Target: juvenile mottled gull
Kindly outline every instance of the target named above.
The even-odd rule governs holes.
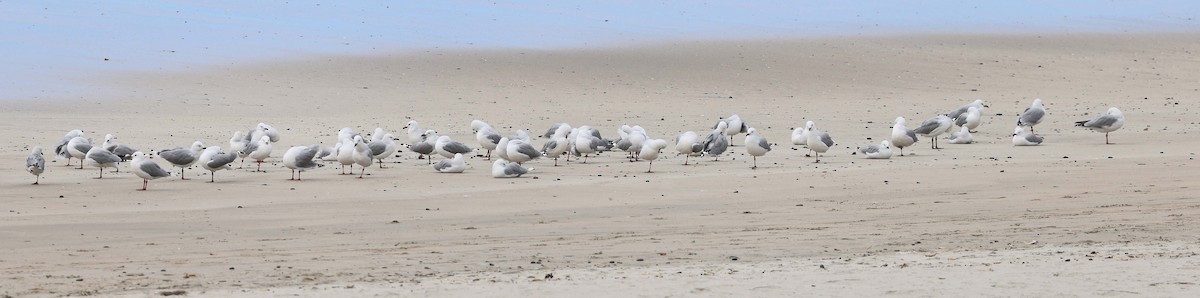
[[[1104,114],[1100,114],[1089,120],[1075,122],[1075,126],[1081,126],[1099,132],[1105,132],[1106,144],[1110,144],[1108,134],[1121,128],[1122,128],[1125,122],[1125,118],[1120,110],[1115,107],[1110,107]]]
[[[146,191],[148,186],[148,181],[169,176],[172,174],[165,170],[155,162],[151,160],[149,155],[148,155],[139,151],[132,154],[132,160],[131,165],[133,173],[137,176],[143,179],[143,187],[139,191]]]
[[[32,185],[38,185],[40,181],[40,176],[45,170],[45,160],[43,156],[42,148],[40,146],[36,146],[31,149],[30,155],[26,158],[26,170],[32,175],[36,175],[35,181]]]
[[[1043,103],[1041,99],[1035,99],[1030,107],[1025,109],[1019,116],[1017,123],[1018,126],[1024,126],[1029,127],[1030,134],[1034,131],[1032,127],[1042,122],[1045,115]]]

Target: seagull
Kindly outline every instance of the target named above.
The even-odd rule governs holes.
[[[255,172],[266,172],[261,170],[261,165],[265,159],[269,158],[272,151],[272,142],[269,136],[263,135],[256,143],[252,143],[240,152],[239,155],[249,157],[253,160],[255,160],[258,165]]]
[[[397,149],[394,136],[390,133],[386,133],[377,140],[368,143],[368,145],[374,158],[379,161],[379,168],[384,168],[383,164],[383,159],[389,157],[395,153]]]
[[[756,128],[749,128],[746,136],[744,140],[744,145],[748,154],[752,155],[753,161],[752,169],[757,169],[756,158],[760,156],[764,156],[767,152],[771,151],[771,147],[766,138],[758,134]]]
[[[797,127],[793,129],[791,136],[792,143],[795,145],[799,145],[803,146],[807,148],[807,144],[808,134],[807,126],[803,126],[801,127]]]
[[[210,183],[215,182],[215,172],[224,169],[232,169],[232,162],[238,158],[238,154],[234,152],[224,153],[219,146],[209,146],[201,154],[197,162],[205,169],[210,171]]]
[[[196,163],[203,149],[203,143],[199,141],[195,141],[189,149],[180,148],[172,149],[159,152],[158,155],[169,162],[172,165],[181,169],[181,173],[180,174],[181,180],[187,180],[184,177],[184,172],[188,166],[189,167]]]
[[[283,156],[283,162],[284,166],[292,170],[292,177],[288,180],[300,181],[299,173],[314,168],[324,166],[313,161],[321,150],[319,145],[312,145],[310,146],[295,146],[288,149]]]
[[[509,160],[508,152],[507,147],[508,149],[508,144],[512,139],[508,137],[501,137],[497,143],[497,148],[504,148],[504,150],[496,150],[496,154],[500,159]]]
[[[725,121],[721,121],[707,137],[703,143],[704,149],[704,153],[714,157],[714,161],[718,160],[720,155],[728,149],[729,145],[729,141],[724,138],[724,134],[729,124]]]
[[[255,128],[250,131],[250,133],[244,138],[248,142],[252,142],[259,139],[263,136],[268,136],[271,142],[277,142],[280,140],[280,136],[278,130],[267,124],[263,123],[259,123]]]
[[[408,134],[409,138],[409,145],[415,144],[422,141],[421,135],[425,131],[420,129],[417,120],[409,120],[406,125],[403,129],[407,129]]]
[[[868,159],[889,159],[893,154],[891,147],[891,143],[886,140],[880,142],[880,144],[873,144],[860,148],[859,152],[863,153]]]
[[[721,121],[727,124],[724,134],[729,136],[729,143],[732,144],[734,136],[740,133],[746,133],[748,129],[748,125],[737,115],[735,114]]]
[[[987,106],[982,99],[977,99],[972,102],[959,107],[947,113],[947,116],[953,119],[958,119],[962,114],[967,113],[970,107],[975,107],[981,114]],[[956,124],[961,126],[963,124]]]
[[[446,158],[453,158],[454,154],[460,153],[467,154],[473,150],[461,143],[453,140],[448,136],[439,136],[435,144],[435,152],[436,152]]]
[[[35,181],[32,185],[38,185],[40,181],[40,176],[45,170],[45,160],[43,156],[42,148],[40,146],[36,146],[31,149],[31,152],[26,161],[26,170],[31,174],[36,176]]]
[[[137,150],[127,146],[119,144],[115,141],[116,137],[111,134],[106,134],[104,143],[100,147],[116,155],[122,159],[122,161],[128,161]]]
[[[353,161],[361,167],[359,178],[361,179],[365,173],[365,169],[370,166],[371,166],[375,159],[375,157],[372,153],[372,151],[365,140],[362,136],[355,136],[354,141],[355,145],[353,154],[352,155]]]
[[[117,163],[121,161],[121,158],[112,153],[105,150],[99,147],[92,147],[86,154],[86,160],[89,161],[89,165],[100,168],[100,175],[95,179],[102,179],[103,175],[103,168],[112,168],[116,169],[115,172],[120,172]]]
[[[378,141],[383,140],[384,136],[384,135],[388,134],[383,128],[379,127],[377,127],[374,131],[374,132],[371,136],[371,142],[375,142]]]
[[[819,162],[819,155],[828,151],[834,144],[834,143],[829,134],[815,128],[815,123],[812,121],[807,121],[806,127],[809,132],[807,145],[814,153],[816,159],[815,163]]]
[[[902,117],[897,117],[895,120],[890,137],[890,143],[895,147],[900,149],[900,156],[904,156],[903,148],[911,145],[918,141],[917,137],[914,131],[906,127],[906,120]]]
[[[704,149],[703,145],[699,141],[699,137],[697,133],[693,131],[688,131],[683,133],[682,133],[676,137],[676,144],[675,149],[681,154],[685,156],[685,161],[684,165],[688,165],[688,158],[692,155],[701,153]]]
[[[496,150],[499,142],[502,139],[501,135],[488,124],[480,120],[473,120],[471,124],[476,133],[476,139],[479,143],[481,147],[487,151],[485,158],[489,160],[491,159],[492,151]]]
[[[516,178],[533,170],[533,168],[524,168],[519,164],[500,159],[493,163],[492,172],[493,178]]]
[[[638,159],[650,161],[649,162],[647,173],[651,173],[653,161],[659,158],[662,149],[666,148],[668,145],[667,141],[660,139],[652,139],[650,140],[646,140],[638,153]]]
[[[970,132],[970,128],[967,126],[962,126],[959,132],[955,132],[950,134],[946,139],[952,144],[968,144],[973,143],[973,138]]]
[[[337,155],[336,153],[341,145],[341,141],[335,143],[332,147],[321,147],[317,155],[316,155],[319,160],[324,161],[337,161]]]
[[[601,152],[600,148],[602,140],[587,132],[586,133],[582,127],[575,137],[575,144],[574,148],[576,153],[583,155],[584,159],[583,163],[586,163],[588,157],[593,153]]]
[[[931,145],[932,149],[942,149],[937,146],[936,140],[938,136],[947,132],[953,126],[953,122],[947,115],[939,115],[935,117],[924,121],[921,125],[914,129],[914,133],[929,137],[933,140]]]
[[[436,133],[432,130],[428,130],[421,135],[422,141],[410,144],[409,149],[414,152],[419,154],[419,158],[423,155],[427,160],[427,164],[432,164],[432,159],[431,155],[434,151],[437,137]]]
[[[1017,126],[1014,131],[1013,137],[1012,141],[1013,141],[1014,146],[1033,146],[1040,145],[1044,141],[1043,137],[1038,136],[1031,132],[1026,132],[1023,127]]]
[[[453,159],[443,159],[438,162],[433,164],[432,167],[436,171],[442,173],[460,173],[464,172],[467,167],[467,164],[464,157],[462,153],[456,153]]]
[[[571,145],[567,137],[572,129],[569,125],[561,124],[555,124],[557,125],[551,128],[555,130],[553,132],[549,137],[550,139],[543,144],[542,153],[546,158],[553,158],[555,162],[554,166],[558,166],[558,159],[569,151]]]
[[[143,179],[143,187],[139,191],[147,191],[148,181],[173,175],[171,173],[165,170],[155,162],[150,159],[150,156],[144,153],[138,151],[132,154],[132,161],[131,165],[133,173],[137,176]]]
[[[253,143],[247,137],[249,136],[240,131],[235,131],[233,135],[229,141],[231,152],[238,153],[238,155],[241,159],[241,163],[244,164],[244,160],[246,155],[239,153],[245,151],[246,147]],[[238,167],[241,168],[241,165]]]
[[[971,130],[975,130],[981,123],[982,114],[980,109],[973,106],[971,106],[966,113],[961,114],[956,118],[950,117],[955,120],[955,125],[967,127]]]
[[[74,158],[82,160],[78,169],[83,169],[83,162],[86,157],[87,153],[93,148],[92,143],[90,139],[86,139],[82,137],[73,137],[68,143],[66,147],[67,151],[69,154],[69,158]],[[68,159],[68,164],[70,163],[70,159]]]
[[[562,130],[569,131],[573,128],[567,123],[556,123],[552,124],[545,134],[542,135],[543,138],[552,138],[558,131]]]
[[[348,138],[343,136],[342,140],[340,141],[341,145],[336,153],[336,159],[341,166],[342,171],[341,175],[346,175],[346,166],[350,165],[350,174],[353,174],[353,167],[355,163],[354,157],[354,153],[356,149],[356,145],[353,139],[362,137],[356,134]]]
[[[1041,99],[1035,99],[1030,107],[1025,109],[1020,115],[1016,125],[1029,127],[1030,133],[1034,132],[1032,127],[1042,122],[1045,115],[1043,103]]]
[[[78,129],[69,131],[54,147],[56,159],[60,159],[64,158],[68,159],[67,166],[70,166],[69,163],[72,156],[69,151],[67,146],[70,141],[76,137],[83,137],[83,132]]]
[[[1122,112],[1117,107],[1110,107],[1105,113],[1096,116],[1090,120],[1080,121],[1075,122],[1075,126],[1079,126],[1091,129],[1092,130],[1105,133],[1106,144],[1110,144],[1108,134],[1123,127],[1125,120]]]

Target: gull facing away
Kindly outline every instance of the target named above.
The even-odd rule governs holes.
[[[734,114],[727,118],[720,121],[727,123],[727,125],[724,131],[724,134],[729,136],[729,144],[733,144],[733,137],[738,134],[742,133],[746,133],[749,127],[738,115]]]
[[[162,151],[157,154],[174,166],[180,168],[180,176],[181,180],[186,180],[184,173],[187,167],[190,167],[198,161],[200,155],[203,150],[203,143],[199,141],[195,141],[190,148],[179,148]]]
[[[441,173],[460,173],[464,172],[467,168],[467,164],[464,156],[460,153],[456,153],[453,159],[443,159],[438,162],[431,165],[434,170]]]
[[[816,159],[813,163],[818,163],[820,154],[828,151],[834,144],[834,143],[829,134],[816,128],[814,121],[808,121],[805,127],[809,130],[807,146],[814,151]]]
[[[394,136],[389,133],[385,133],[376,140],[372,141],[368,144],[374,159],[378,160],[379,167],[384,169],[383,162],[385,158],[389,157],[395,153],[397,149]]]
[[[284,166],[292,170],[292,176],[289,180],[301,181],[300,175],[303,171],[315,168],[323,165],[315,162],[317,155],[321,150],[319,145],[313,145],[309,146],[295,146],[288,149],[283,156],[283,162]]]
[[[913,130],[907,128],[906,121],[903,117],[897,117],[895,120],[890,137],[890,143],[895,147],[900,149],[900,156],[904,156],[903,149],[912,145],[918,141],[916,134]]]
[[[766,138],[758,134],[756,128],[749,128],[746,136],[744,140],[744,145],[748,154],[752,155],[753,163],[752,170],[757,168],[756,158],[760,156],[764,156],[767,152],[771,151],[771,147]]]
[[[531,160],[537,159],[543,157],[542,153],[535,149],[528,141],[518,139],[516,140],[510,140],[507,145],[507,154],[506,154],[510,161],[522,164]]]
[[[233,135],[229,141],[231,152],[237,153],[241,159],[241,163],[244,164],[244,160],[247,155],[242,154],[252,142],[248,139],[248,135],[247,135],[240,131],[235,131]],[[243,167],[239,164],[239,168]]]
[[[119,144],[115,141],[116,137],[111,134],[106,134],[105,140],[100,147],[116,155],[122,159],[122,161],[126,161],[131,159],[133,154],[139,150],[137,150],[132,148],[125,145]]]
[[[96,179],[103,179],[103,172],[104,168],[113,168],[117,170],[114,172],[119,172],[119,168],[116,164],[121,161],[121,158],[110,152],[99,147],[93,147],[86,153],[86,159],[91,166],[98,167],[100,170],[100,175]]]
[[[676,144],[675,148],[678,153],[685,156],[685,160],[684,165],[688,165],[688,160],[690,156],[700,154],[704,149],[703,144],[699,141],[699,137],[697,133],[693,131],[687,131],[676,137]]]
[[[791,133],[791,138],[793,145],[800,145],[807,148],[807,141],[809,132],[807,126],[802,126],[800,127],[793,128],[792,135]]]
[[[927,120],[913,130],[913,132],[931,138],[932,142],[931,147],[933,149],[942,149],[937,146],[937,137],[942,134],[948,132],[953,125],[953,121],[946,115],[939,115],[935,117]]]
[[[72,156],[68,150],[68,143],[76,137],[83,137],[83,133],[80,129],[76,129],[68,132],[64,136],[54,147],[56,159],[61,159],[65,158],[68,159],[67,166],[70,166],[70,159]]]
[[[36,176],[35,181],[32,185],[38,185],[40,181],[40,176],[45,170],[45,160],[43,156],[43,151],[40,146],[36,146],[31,149],[30,155],[26,158],[26,168],[27,172],[31,174]]]
[[[1099,132],[1105,133],[1105,144],[1111,144],[1109,141],[1109,133],[1122,128],[1125,122],[1125,118],[1120,110],[1115,107],[1110,107],[1105,113],[1096,116],[1089,120],[1075,122],[1075,126],[1080,126]]]
[[[261,165],[265,159],[269,158],[273,149],[271,138],[265,135],[259,138],[258,141],[247,145],[239,155],[251,158],[253,160],[258,164],[255,172],[266,172],[261,170]]]
[[[947,113],[947,116],[953,119],[959,119],[963,114],[968,112],[970,107],[975,107],[981,114],[987,106],[982,99],[977,99],[972,102],[959,107]],[[961,126],[964,124],[955,124]]]
[[[566,154],[570,147],[570,143],[567,139],[565,134],[561,133],[556,133],[551,136],[551,139],[547,141],[543,144],[542,153],[546,158],[553,158],[555,162],[554,166],[558,166],[558,159]]]
[[[205,169],[210,171],[210,183],[215,183],[215,172],[221,170],[227,170],[232,169],[232,162],[238,158],[238,154],[234,152],[224,153],[219,146],[209,146],[201,154],[197,162]]]
[[[1029,131],[1025,131],[1023,126],[1017,126],[1014,131],[1013,137],[1012,141],[1013,141],[1014,146],[1036,146],[1041,144],[1044,140],[1044,138],[1036,135]]]
[[[968,126],[962,126],[958,132],[951,133],[948,137],[944,138],[950,142],[948,143],[955,144],[969,144],[973,143],[973,137]]]
[[[70,157],[82,160],[78,169],[83,169],[83,162],[86,157],[88,153],[93,148],[91,140],[80,137],[73,137],[68,143],[66,147],[67,152],[69,153],[68,166],[70,162]]]
[[[665,149],[668,145],[667,141],[660,139],[652,139],[650,140],[646,140],[642,145],[642,147],[638,153],[638,159],[650,161],[649,162],[647,173],[651,173],[653,161],[659,158],[662,149]]]
[[[353,167],[355,163],[354,157],[354,153],[356,149],[356,144],[353,138],[360,138],[362,137],[354,133],[353,135],[347,134],[340,134],[341,142],[340,140],[341,145],[335,154],[337,155],[336,159],[341,166],[341,175],[347,175],[345,166],[350,165],[350,174],[353,174]]]
[[[427,160],[427,164],[432,164],[432,159],[431,154],[434,152],[437,136],[433,130],[427,130],[426,132],[420,135],[421,140],[418,142],[410,144],[409,150],[419,154],[419,159],[423,157]]]
[[[893,151],[891,149],[891,145],[888,140],[884,140],[877,144],[871,144],[866,146],[859,149],[859,152],[864,154],[868,159],[889,159],[893,155]]]
[[[148,181],[173,175],[171,173],[165,170],[155,162],[151,160],[149,155],[148,155],[139,151],[132,154],[132,160],[131,165],[133,173],[137,176],[143,179],[143,187],[139,191],[146,191],[148,186]]]
[[[482,148],[486,150],[485,158],[490,160],[492,155],[492,151],[498,150],[497,149],[502,136],[488,124],[480,120],[473,120],[471,124],[476,133],[476,139]]]
[[[1045,110],[1041,99],[1035,99],[1030,107],[1025,109],[1019,116],[1017,123],[1018,126],[1030,127],[1029,128],[1030,133],[1034,132],[1033,127],[1043,121],[1045,114]]]
[[[501,159],[498,159],[493,163],[492,174],[494,178],[516,178],[533,170],[533,168],[524,168],[519,164]]]
[[[360,174],[357,178],[361,179],[365,173],[366,168],[371,166],[375,159],[368,144],[362,136],[355,136],[354,141],[355,145],[353,154],[352,155],[354,162],[360,166]]]
[[[718,160],[720,155],[724,153],[729,148],[729,140],[725,139],[724,133],[728,127],[729,123],[725,121],[718,122],[717,126],[706,138],[702,144],[704,148],[703,153],[714,157],[714,161]]]
[[[435,144],[435,152],[441,155],[445,158],[453,158],[454,154],[460,153],[465,154],[469,153],[473,150],[461,143],[453,140],[448,136],[439,136]]]
[[[981,124],[982,116],[982,111],[974,106],[971,106],[966,113],[960,114],[958,118],[950,117],[955,120],[955,125],[962,127],[966,127],[973,131]]]

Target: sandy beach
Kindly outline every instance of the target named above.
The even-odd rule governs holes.
[[[221,297],[304,296],[534,296],[680,297],[687,296],[1186,296],[1200,291],[1200,237],[1196,150],[1200,37],[1195,34],[1053,34],[1049,35],[928,35],[689,42],[565,49],[437,49],[368,56],[337,56],[256,64],[231,64],[188,71],[114,74],[89,81],[105,88],[91,96],[53,101],[0,101],[2,136],[0,187],[0,296],[157,296],[168,294]],[[348,127],[366,133],[380,126],[400,136],[409,119],[477,148],[469,122],[484,119],[506,135],[523,128],[537,136],[557,122],[593,126],[612,139],[621,124],[644,126],[651,137],[672,142],[649,174],[646,162],[628,162],[619,151],[554,167],[552,159],[529,162],[535,171],[518,179],[492,179],[489,161],[473,156],[465,174],[440,174],[405,149],[383,169],[369,168],[364,179],[340,175],[335,164],[304,173],[304,181],[291,181],[279,158],[291,146],[335,143],[338,129]],[[19,165],[34,145],[50,148],[69,130],[80,129],[99,142],[110,132],[123,143],[147,152],[187,146],[196,140],[228,149],[231,134],[267,122],[283,132],[264,174],[247,169],[216,172],[216,184],[199,166],[188,169],[186,182],[173,177],[152,181],[144,193],[127,165],[96,180],[97,168],[73,169],[60,160],[50,162],[39,186]],[[888,160],[866,160],[854,149],[885,139],[896,116],[905,116],[911,126],[978,98],[989,103],[974,143],[931,150],[928,138]],[[740,134],[727,156],[684,165],[671,140],[684,130],[707,134],[715,122],[738,113],[775,146],[753,171]],[[1015,148],[1010,141],[1016,117],[1036,97],[1046,101],[1047,120],[1036,127],[1046,144]],[[817,163],[789,139],[791,129],[812,119],[838,143]],[[1112,106],[1121,107],[1129,121],[1104,144],[1104,135],[1072,125]]]

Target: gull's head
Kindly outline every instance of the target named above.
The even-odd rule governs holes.
[[[815,123],[812,121],[807,121],[806,124],[806,129],[811,130],[815,128]]]
[[[1118,108],[1114,107],[1110,107],[1107,111],[1107,114],[1110,115],[1119,116],[1123,116],[1123,114]]]
[[[881,146],[884,148],[890,149],[891,148],[891,144],[890,141],[886,140],[885,140],[881,142]]]
[[[32,154],[34,154],[41,155],[43,150],[42,147],[38,146],[34,146],[31,150]]]

